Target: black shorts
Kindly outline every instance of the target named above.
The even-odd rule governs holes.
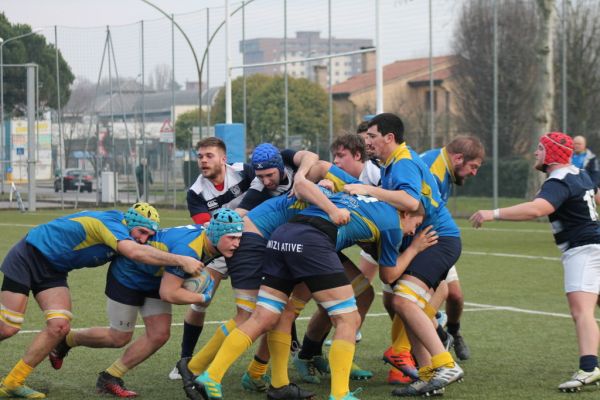
[[[27,243],[24,237],[23,239],[10,249],[3,261],[0,270],[4,273],[5,277],[19,284],[36,294],[47,289],[58,287],[68,287],[67,282],[67,273],[55,270],[37,248]],[[29,293],[22,293],[27,295]]]
[[[151,291],[142,291],[130,288],[120,283],[113,275],[110,268],[107,273],[105,292],[106,296],[116,302],[132,306],[136,306],[140,307],[143,306],[146,298],[151,298],[160,299],[159,290]]]
[[[309,224],[301,223],[288,223],[276,228],[267,244],[263,266],[263,274],[291,281],[299,282],[308,277],[325,276],[337,273],[344,273],[344,269],[336,252],[335,245],[326,233]]]
[[[226,259],[228,269],[228,273],[231,278],[231,286],[235,289],[258,290],[261,284],[263,258],[266,250],[267,240],[258,234],[249,232],[244,232],[241,237],[240,244],[231,258]]]
[[[445,279],[449,270],[456,262],[460,256],[461,252],[461,241],[460,237],[453,237],[445,236],[439,238],[437,244],[430,247],[416,256],[412,261],[404,273],[413,276],[421,280],[431,288],[436,289],[440,282]]]

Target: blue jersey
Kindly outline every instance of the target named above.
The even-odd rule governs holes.
[[[452,191],[454,180],[455,182],[453,171],[451,167],[451,162],[445,147],[444,148],[432,149],[420,155],[421,159],[425,162],[437,183],[442,200],[447,203]]]
[[[439,236],[460,237],[460,232],[456,224],[453,220],[442,199],[436,182],[428,167],[414,151],[403,142],[393,152],[382,167],[382,188],[389,190],[402,190],[423,204],[426,214],[426,218],[422,225],[424,227],[432,225]]]
[[[276,228],[290,220],[290,219],[308,206],[307,202],[300,200],[295,196],[278,196],[267,200],[251,210],[246,216],[252,221],[265,239],[269,239],[272,233]],[[334,184],[336,191],[342,190],[344,183],[357,183],[360,182],[333,164],[326,175],[325,179],[331,180]],[[328,197],[332,194],[329,190],[319,187]]]
[[[185,226],[162,229],[149,239],[148,244],[160,250],[179,255],[193,257],[206,263],[216,255],[208,252],[206,245],[207,239],[204,228],[196,225]],[[181,268],[172,266],[164,266],[160,267],[137,262],[119,255],[111,264],[110,272],[117,281],[127,287],[135,290],[147,292],[159,290],[162,275],[165,271],[185,279],[189,276]]]
[[[115,210],[102,212],[92,211],[86,211],[71,215],[62,217],[33,228],[26,236],[26,241],[39,250],[55,269],[62,272],[67,272],[79,268],[100,266],[111,260],[116,254],[118,240],[132,240],[121,212]]]
[[[336,249],[339,251],[358,243],[371,243],[375,245],[376,257],[380,266],[395,266],[402,240],[402,234],[399,211],[387,203],[378,200],[372,196],[352,195],[345,193],[336,193],[329,198],[338,208],[347,209],[351,214],[350,223],[338,227]],[[299,213],[303,215],[316,216],[330,221],[327,213],[315,206],[311,205]]]
[[[560,250],[564,252],[571,248],[589,244],[600,244],[600,226],[594,198],[596,187],[587,173],[572,165],[551,172],[536,197],[547,200],[556,210],[548,216],[551,224],[555,241]]]

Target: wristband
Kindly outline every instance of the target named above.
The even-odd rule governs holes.
[[[498,208],[493,210],[493,216],[494,220],[499,220],[500,218],[500,209]]]

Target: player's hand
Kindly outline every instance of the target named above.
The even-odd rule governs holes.
[[[437,244],[439,236],[438,237],[437,232],[433,230],[433,226],[429,225],[422,230],[416,235],[414,236],[410,245],[418,252],[421,252],[430,247]]]
[[[192,257],[186,256],[180,256],[179,261],[179,266],[187,273],[191,275],[196,275],[200,273],[204,267],[204,264],[198,260]]]
[[[327,189],[332,192],[336,191],[335,190],[335,187],[333,182],[331,180],[327,179],[322,179],[322,180],[318,182],[318,185]]]
[[[470,217],[469,220],[474,228],[480,228],[483,224],[483,222],[487,221],[491,221],[494,219],[493,214],[493,210],[479,210]]]
[[[209,304],[212,298],[213,292],[215,287],[215,283],[213,279],[210,279],[210,281],[205,290],[201,293],[204,297],[204,304],[207,305]]]
[[[346,192],[352,195],[370,195],[369,190],[371,187],[370,185],[360,184],[346,184],[343,189]]]
[[[350,212],[346,209],[335,208],[335,210],[330,213],[328,213],[329,217],[334,224],[339,226],[340,225],[346,225],[350,220]]]

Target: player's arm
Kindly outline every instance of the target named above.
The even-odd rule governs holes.
[[[346,209],[341,209],[335,206],[325,194],[312,182],[304,178],[296,177],[295,179],[296,195],[297,197],[315,205],[327,213],[334,224],[339,225],[343,225],[348,223],[350,219],[350,212]]]
[[[306,173],[306,178],[310,181],[314,182],[318,182],[323,179],[324,179],[332,164],[326,161],[320,160],[311,166],[307,174]]]
[[[369,195],[376,198],[381,201],[385,201],[396,208],[403,211],[416,211],[420,204],[419,200],[403,190],[389,190],[369,185],[361,184],[348,184],[344,186],[344,191],[354,195]]]
[[[510,207],[500,208],[493,210],[479,210],[470,217],[469,220],[476,229],[482,226],[483,222],[495,220],[525,221],[549,215],[555,211],[554,207],[550,202],[545,199],[538,197],[532,201],[521,203]]]
[[[206,201],[202,195],[196,193],[190,189],[187,193],[187,203],[189,212],[191,217],[195,224],[201,225],[209,221],[211,217]]]
[[[395,267],[379,267],[379,275],[382,282],[389,284],[394,282],[402,276],[414,258],[421,252],[434,245],[438,242],[438,237],[437,232],[433,230],[433,226],[430,225],[419,232],[413,239],[410,244],[397,258]]]
[[[165,271],[161,279],[161,283],[159,293],[162,300],[172,304],[195,304],[200,303],[204,304],[205,295],[193,292],[182,287],[184,279],[174,274]]]
[[[159,250],[151,246],[139,244],[132,240],[120,240],[117,244],[117,252],[122,255],[132,260],[142,263],[159,266],[171,265],[181,267],[187,273],[193,275],[199,273],[204,267],[203,263],[191,257],[178,255]]]
[[[297,169],[295,173],[295,177],[301,177],[306,178],[307,174],[311,167],[319,161],[318,155],[312,152],[305,150],[301,150],[294,153],[293,162]]]

